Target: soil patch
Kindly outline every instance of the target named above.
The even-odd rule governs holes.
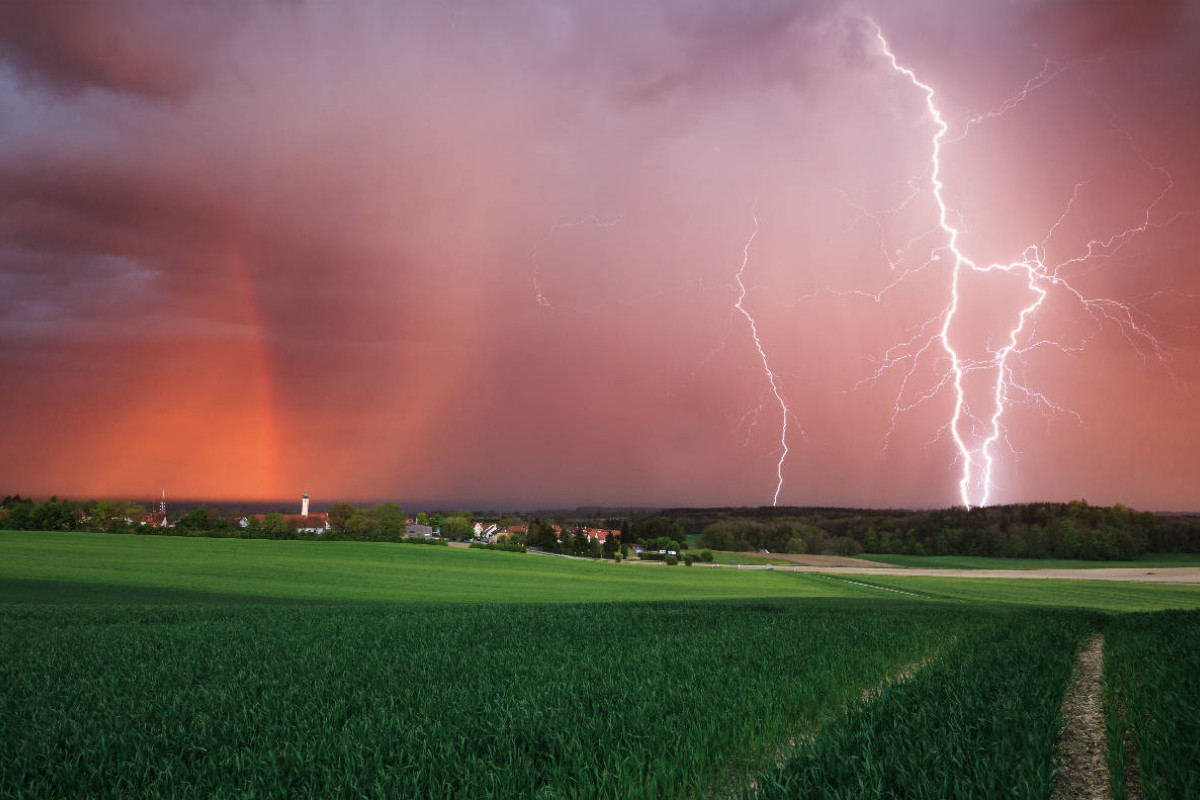
[[[806,566],[832,566],[855,567],[870,569],[887,568],[892,566],[863,559],[829,555],[803,554],[792,554],[772,552],[769,557],[773,559],[779,559]]]
[[[1106,733],[1101,695],[1104,637],[1100,632],[1091,636],[1079,657],[1073,684],[1063,704],[1064,727],[1060,739],[1060,756],[1062,763],[1052,796],[1053,800],[1111,800],[1110,775],[1106,758]]]

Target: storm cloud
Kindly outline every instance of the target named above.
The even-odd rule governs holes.
[[[793,415],[782,503],[936,506],[957,502],[955,451],[945,427],[952,401],[935,358],[878,370],[945,310],[949,284],[928,180],[932,126],[921,92],[888,66],[874,33],[878,24],[901,60],[932,85],[951,131],[941,175],[967,250],[981,263],[1008,262],[1040,242],[1074,288],[1115,305],[1093,308],[1056,294],[1023,339],[1016,377],[1030,392],[1013,396],[998,462],[996,500],[1071,499],[1170,509],[1193,505],[1196,397],[1200,159],[1194,151],[1200,51],[1194,3],[994,3],[688,2],[508,2],[153,4],[118,2],[9,4],[0,14],[0,368],[5,376],[0,484],[23,493],[240,497],[396,498],[410,505],[757,504],[771,501],[781,420],[737,300],[734,278],[757,221],[745,273],[747,299]],[[980,281],[968,325],[953,333],[983,354],[1002,336],[1022,287]]]

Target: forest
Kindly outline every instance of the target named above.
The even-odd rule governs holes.
[[[692,536],[696,546],[718,550],[854,555],[861,553],[1081,559],[1092,560],[1131,560],[1144,553],[1200,552],[1200,515],[1140,513],[1121,505],[1095,507],[1080,499],[1065,503],[1028,503],[965,509],[896,510],[778,507],[697,509],[673,509],[631,516],[627,529],[637,537],[667,535]]]

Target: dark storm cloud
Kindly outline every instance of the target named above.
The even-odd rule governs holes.
[[[151,251],[160,245],[186,245],[209,231],[221,215],[221,207],[214,198],[205,198],[194,185],[181,185],[180,175],[165,175],[83,159],[32,159],[0,165],[0,209],[6,240],[43,251]]]
[[[26,81],[60,92],[74,92],[91,87],[159,99],[182,100],[202,79],[201,66],[213,42],[230,27],[237,4],[139,2],[135,0],[21,0],[0,4],[0,58],[9,62]]]
[[[1056,58],[1086,58],[1102,55],[1109,51],[1152,46],[1176,36],[1179,32],[1186,0],[1062,0],[1042,3],[1029,13],[1026,23],[1027,31]]]

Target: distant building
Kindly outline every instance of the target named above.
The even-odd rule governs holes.
[[[286,514],[282,515],[285,522],[291,527],[300,532],[319,534],[331,531],[328,514],[323,512],[309,512],[309,496],[306,491],[302,497],[300,514]],[[255,514],[254,516],[260,524],[264,522],[268,514]],[[243,528],[247,526],[249,519],[243,519],[240,524]]]
[[[617,537],[621,534],[619,530],[612,530],[592,528],[585,529],[588,540],[596,540],[604,544],[609,537]]]
[[[140,523],[142,526],[165,527],[173,527],[168,523],[167,508],[165,497],[165,488],[158,504],[158,510],[144,515]]]
[[[432,526],[415,524],[407,524],[405,535],[409,537],[431,538],[436,534]]]

